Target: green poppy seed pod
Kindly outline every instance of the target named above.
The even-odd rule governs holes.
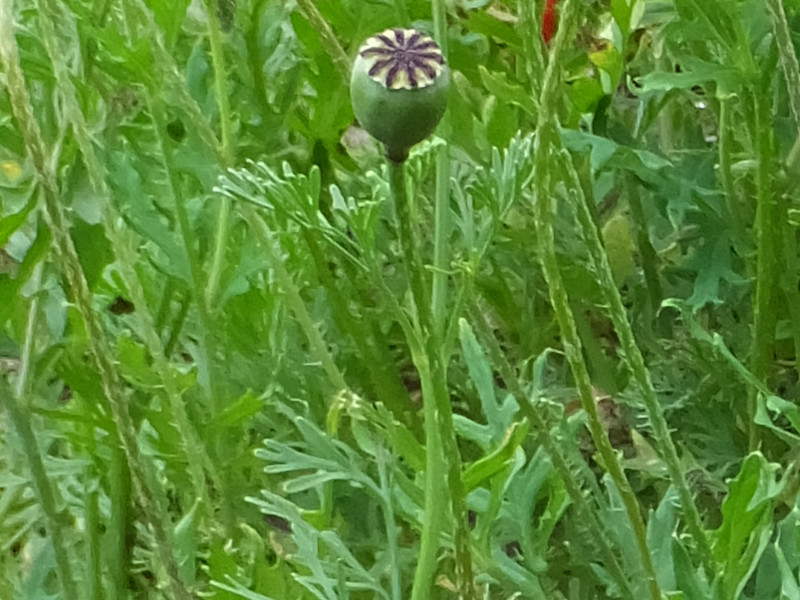
[[[354,114],[362,127],[385,145],[389,159],[399,163],[405,160],[411,147],[431,135],[445,112],[449,85],[449,72],[441,49],[431,37],[415,29],[387,29],[366,40],[360,48],[353,67],[350,89]]]

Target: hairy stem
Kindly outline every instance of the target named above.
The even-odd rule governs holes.
[[[448,239],[450,231],[450,168],[448,145],[443,145],[436,150],[435,220],[432,296],[432,329],[440,336],[446,327],[448,251],[449,246]],[[443,0],[432,1],[435,38],[445,59],[447,59],[447,36],[446,7]],[[440,131],[447,131],[450,125],[448,115],[445,114],[439,126]]]
[[[426,461],[424,482],[425,492],[425,517],[410,600],[428,600],[436,570],[438,552],[445,519],[447,515],[448,497],[446,482],[447,465],[444,459],[437,413],[436,392],[427,356],[418,354],[414,361],[420,377],[422,392],[424,420]]]
[[[6,397],[5,402],[13,429],[19,438],[30,470],[32,483],[45,517],[55,556],[57,570],[65,600],[76,600],[80,598],[70,558],[70,551],[64,535],[68,527],[69,518],[64,508],[59,508],[59,502],[50,480],[31,425],[32,415],[23,402],[29,391],[29,377],[39,305],[39,295],[35,294],[32,298],[28,310],[24,341],[20,358],[20,366],[13,395],[0,393],[0,397]],[[35,268],[32,278],[38,289],[41,278],[42,265]],[[1,26],[0,31],[5,33]]]
[[[431,497],[442,495],[438,488],[442,478],[447,481],[454,522],[457,583],[461,597],[472,597],[473,591],[471,560],[469,552],[469,534],[461,472],[460,456],[452,420],[452,410],[447,384],[447,367],[450,351],[443,342],[445,326],[438,327],[432,320],[421,258],[419,254],[420,240],[413,227],[414,217],[407,191],[404,164],[389,159],[390,188],[395,207],[399,242],[410,284],[416,336],[423,340],[423,353],[411,353],[422,383],[426,440],[429,454],[426,469],[426,516],[429,521],[440,518],[431,514],[430,510],[440,510],[439,499]],[[420,560],[414,587],[415,594],[427,594],[429,590],[425,585],[430,576],[427,563]],[[438,538],[432,531],[423,531],[423,542],[436,545],[436,549],[426,546],[425,551],[435,560]],[[444,310],[442,303],[447,299],[443,295],[438,298],[439,310]],[[431,427],[435,426],[437,430],[434,438]]]
[[[776,227],[779,218],[776,213],[777,203],[772,192],[772,153],[771,118],[768,104],[760,90],[753,90],[757,160],[756,179],[756,229],[757,249],[756,286],[754,306],[754,333],[751,354],[751,370],[755,377],[764,381],[768,374],[772,357],[776,316],[772,305],[776,284],[776,266],[780,235],[780,229]],[[751,391],[748,397],[749,447],[752,452],[760,447],[760,436],[759,427],[755,421],[757,399],[755,391]]]
[[[197,291],[203,288],[203,265],[198,254],[197,243],[184,202],[179,191],[181,189],[165,137],[167,123],[165,109],[162,101],[154,95],[148,95],[148,103],[160,152],[161,166],[167,178],[169,197],[173,204],[177,218],[178,229],[183,245],[190,272],[192,288]],[[215,378],[211,375],[213,361],[216,355],[213,336],[212,320],[205,303],[199,293],[192,295],[198,311],[200,330],[200,336],[198,368],[198,379],[206,393],[210,407],[217,414],[222,408],[220,404],[221,398],[216,392]]]
[[[398,529],[395,517],[391,491],[392,483],[391,472],[386,469],[391,457],[385,448],[379,447],[379,454],[376,459],[379,475],[382,507],[387,539],[387,551],[391,567],[390,578],[391,600],[402,600],[402,585],[401,568],[398,558]]]
[[[719,175],[725,195],[725,203],[728,216],[734,226],[734,232],[737,244],[742,240],[747,239],[745,229],[732,172],[733,140],[733,132],[734,126],[732,116],[733,98],[721,98],[720,103],[720,110],[718,130],[719,148]]]
[[[550,434],[550,428],[540,412],[533,407],[518,378],[514,369],[507,359],[478,304],[474,302],[469,310],[470,320],[475,329],[482,346],[487,350],[489,359],[519,406],[522,414],[534,426],[538,440],[552,460],[575,507],[578,518],[584,521],[592,534],[592,539],[599,547],[609,571],[627,599],[632,600],[634,596],[608,535],[598,519],[595,509],[586,498],[580,481],[573,472],[566,457]]]
[[[233,159],[232,123],[222,34],[218,18],[218,0],[205,0],[207,15],[209,37],[214,76],[214,86],[219,115],[221,138],[220,151],[221,165],[225,170],[233,165]],[[218,209],[211,266],[205,290],[205,303],[210,310],[215,300],[224,266],[231,208],[231,199],[222,196]]]
[[[767,8],[772,26],[772,31],[775,36],[775,41],[778,46],[778,54],[786,81],[786,87],[789,92],[789,106],[791,110],[795,125],[798,129],[798,138],[800,138],[800,64],[797,60],[797,56],[792,39],[792,35],[781,0],[767,0]]]
[[[6,73],[8,90],[14,114],[20,126],[25,144],[36,170],[44,203],[44,214],[53,234],[56,254],[66,280],[69,296],[75,304],[86,326],[92,359],[105,394],[105,408],[110,411],[120,441],[131,469],[136,495],[146,521],[153,530],[157,554],[168,576],[168,582],[173,595],[179,600],[190,600],[190,594],[180,579],[169,536],[170,518],[155,499],[163,495],[148,470],[149,466],[141,456],[136,437],[136,428],[129,411],[126,394],[102,325],[93,307],[92,296],[71,237],[59,194],[53,163],[42,138],[26,88],[13,29],[10,0],[1,0],[0,8],[0,59]]]
[[[211,461],[195,428],[188,417],[174,372],[168,361],[152,315],[148,307],[144,291],[133,266],[139,261],[138,255],[114,224],[116,220],[112,217],[104,219],[105,231],[117,257],[120,273],[136,308],[135,317],[138,321],[155,370],[162,382],[182,441],[182,448],[194,488],[195,498],[205,498],[204,507],[211,507],[205,485],[204,464],[216,489],[221,490],[223,486],[215,465]],[[51,0],[39,0],[42,6],[39,12],[39,19],[43,26],[43,36],[65,104],[69,107],[68,115],[94,190],[104,199],[107,207],[111,210],[111,193],[108,187],[106,169],[95,153],[85,119],[78,102],[76,91],[68,75],[55,39],[49,17],[53,9]],[[224,515],[230,511],[223,510]]]
[[[345,83],[349,83],[352,66],[351,62],[347,54],[342,47],[326,19],[321,14],[312,0],[297,0],[297,6],[303,16],[316,31],[323,47],[330,57],[340,75]]]
[[[780,63],[783,71],[788,93],[789,105],[797,128],[795,144],[786,161],[790,171],[794,171],[794,164],[799,154],[796,150],[800,144],[800,68],[782,2],[778,0],[767,0],[767,6],[778,50]],[[783,247],[785,274],[783,278],[783,286],[790,312],[796,357],[800,357],[800,294],[793,275],[797,273],[797,244],[795,227],[789,223],[787,219],[783,219],[784,242]],[[788,207],[783,203],[778,210],[778,214],[784,215]],[[796,359],[795,368],[800,374],[800,364]]]
[[[364,318],[368,315],[354,315],[349,304],[349,291],[340,284],[331,273],[325,255],[316,238],[309,229],[303,229],[303,238],[315,263],[319,279],[326,290],[331,303],[332,313],[341,331],[349,333],[360,354],[365,365],[375,394],[390,410],[398,420],[410,426],[415,431],[419,431],[420,424],[408,398],[408,394],[391,357],[385,346],[376,340],[370,322]]]
[[[419,252],[420,242],[414,231],[412,209],[410,199],[407,192],[405,166],[403,162],[395,162],[389,158],[388,166],[390,189],[396,217],[398,241],[408,277],[413,308],[412,313],[417,327],[424,329],[430,326],[429,309],[422,262]]]
[[[334,359],[323,338],[313,321],[295,284],[286,268],[279,247],[267,225],[251,206],[245,205],[242,209],[247,222],[250,223],[263,246],[275,275],[278,284],[284,292],[286,300],[307,339],[313,356],[319,362],[335,389],[337,394],[343,390],[348,390],[347,383],[335,363]]]
[[[708,574],[713,574],[716,568],[711,551],[710,544],[690,488],[687,482],[660,403],[653,385],[642,354],[636,342],[621,296],[613,278],[613,274],[597,228],[580,187],[569,156],[563,153],[563,160],[572,182],[570,189],[580,226],[587,244],[595,271],[608,308],[608,312],[621,343],[624,357],[640,391],[651,424],[656,445],[666,464],[673,484],[677,489],[688,528],[698,548],[702,562]]]
[[[128,578],[128,565],[132,556],[131,531],[133,524],[132,482],[130,471],[127,464],[124,452],[117,447],[112,447],[107,475],[110,506],[110,512],[107,536],[107,549],[106,560],[110,582],[108,596],[109,600],[127,600]]]
[[[453,423],[452,405],[447,385],[447,368],[453,342],[448,339],[448,298],[449,236],[451,227],[450,192],[450,163],[448,145],[444,144],[436,150],[436,162],[434,246],[430,329],[431,335],[429,355],[433,358],[435,382],[439,384],[437,390],[437,404],[442,441],[448,468],[448,479],[454,523],[454,536],[456,568],[456,584],[459,597],[469,600],[476,598],[470,549],[470,532],[466,502],[466,495],[461,476],[461,458]],[[447,14],[445,0],[433,0],[432,5],[435,37],[445,59],[448,55]],[[454,326],[464,303],[460,301],[450,315],[450,325]],[[439,132],[449,133],[450,118],[446,113],[439,125]]]
[[[575,0],[566,0],[562,8],[562,18],[551,52],[542,87],[536,142],[534,148],[534,165],[536,176],[533,192],[536,231],[539,248],[539,256],[552,304],[561,333],[564,350],[575,380],[582,406],[588,417],[589,430],[606,469],[620,494],[635,537],[652,600],[660,600],[661,595],[647,541],[646,530],[637,498],[628,481],[599,418],[593,395],[592,383],[583,357],[581,343],[558,264],[554,235],[554,186],[550,179],[553,162],[557,160],[557,152],[560,142],[555,124],[557,116],[554,106],[561,77],[561,58],[577,21],[579,3]]]
[[[646,530],[636,496],[627,479],[599,418],[593,394],[592,383],[582,353],[582,347],[559,268],[555,247],[552,220],[552,209],[549,205],[552,201],[547,188],[543,188],[536,193],[537,215],[536,229],[540,253],[540,259],[551,300],[561,332],[563,347],[577,386],[582,407],[587,414],[590,433],[603,462],[603,466],[610,475],[622,498],[636,541],[649,584],[652,600],[661,600],[654,568],[647,543]],[[537,166],[543,165],[542,161],[537,161]]]
[[[535,11],[538,3],[528,0],[518,0],[519,26],[522,37],[524,51],[525,67],[531,92],[534,102],[538,102],[538,98],[541,92],[540,83],[544,75],[545,63],[542,47],[541,25]]]
[[[631,215],[636,227],[636,234],[637,246],[642,262],[648,294],[650,298],[650,306],[653,315],[660,307],[663,297],[663,293],[658,273],[657,254],[651,242],[647,223],[642,202],[638,190],[630,189],[632,185],[626,185],[628,203],[631,209]],[[587,199],[580,193],[582,205],[590,208]],[[583,188],[578,187],[575,192],[579,192]],[[596,223],[593,218],[592,224]]]
[[[210,150],[214,152],[220,164],[224,164],[226,159],[223,153],[222,145],[217,138],[200,107],[190,94],[188,87],[172,53],[166,47],[163,34],[148,4],[143,0],[123,0],[123,7],[130,12],[137,11],[144,20],[149,45],[154,58],[154,63],[158,70],[159,78],[152,81],[153,85],[165,86],[176,93],[178,107],[188,115],[199,137]]]
[[[471,600],[476,598],[473,578],[472,561],[470,550],[470,533],[466,503],[466,494],[463,483],[461,458],[454,427],[451,399],[447,383],[447,367],[451,350],[438,342],[433,342],[428,354],[431,359],[431,373],[441,441],[445,464],[453,522],[453,531],[455,555],[455,572],[458,597],[463,600]]]

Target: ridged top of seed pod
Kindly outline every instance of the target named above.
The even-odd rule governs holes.
[[[359,55],[366,61],[369,68],[368,74],[371,79],[391,90],[405,89],[410,90],[428,87],[433,84],[444,69],[445,62],[441,50],[433,38],[417,30],[392,28],[375,35],[366,40],[359,50]]]

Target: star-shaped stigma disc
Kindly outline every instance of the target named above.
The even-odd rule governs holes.
[[[410,90],[422,88],[432,85],[443,70],[445,62],[440,48],[432,38],[416,30],[393,28],[384,31],[366,40],[359,50],[359,55],[368,62],[370,78],[391,90],[405,89]]]

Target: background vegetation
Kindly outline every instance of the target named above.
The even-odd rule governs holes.
[[[557,33],[546,44],[540,35],[544,2],[471,0],[172,0],[0,0],[0,599],[219,598],[331,600],[458,598],[764,600],[800,598],[800,508],[798,504],[800,307],[797,230],[800,220],[800,71],[795,51],[800,5],[794,0],[566,0],[558,3]],[[392,195],[382,150],[354,123],[348,95],[350,60],[365,37],[390,26],[417,27],[437,37],[453,70],[449,110],[435,137],[415,148]],[[414,244],[411,257],[400,250],[394,208],[406,208]]]

